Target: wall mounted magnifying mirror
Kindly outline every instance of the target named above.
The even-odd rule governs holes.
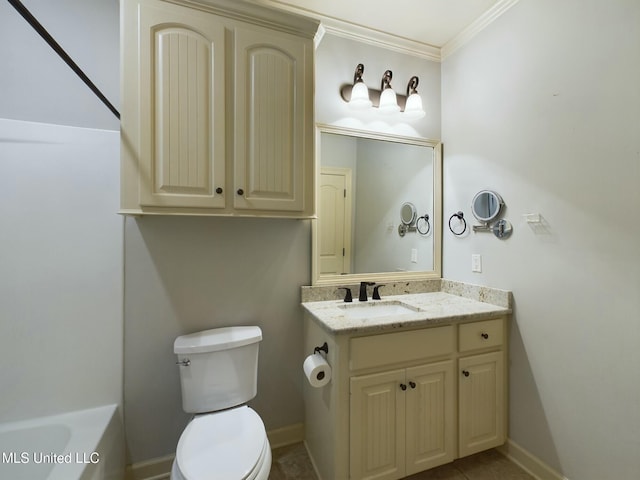
[[[417,211],[415,205],[410,202],[406,202],[402,204],[400,211],[400,215],[402,224],[409,226],[414,225],[417,218]]]
[[[402,238],[409,232],[417,232],[421,235],[427,235],[431,232],[430,217],[428,213],[418,217],[417,209],[413,203],[409,202],[406,202],[402,204],[400,211],[401,222],[398,226],[398,233]]]
[[[489,223],[499,216],[504,203],[500,195],[493,191],[487,190],[482,190],[475,195],[472,201],[472,212],[476,219],[485,224]]]
[[[376,133],[327,125],[318,125],[316,141],[317,185],[317,219],[312,222],[312,281],[314,285],[343,285],[347,282],[408,280],[441,277],[442,201],[442,176],[441,143],[432,140]],[[400,236],[398,225],[413,231],[421,229],[420,234]]]
[[[512,227],[510,223],[504,219],[496,220],[504,209],[504,202],[501,196],[496,192],[489,190],[482,190],[473,197],[471,206],[472,212],[476,219],[482,223],[482,225],[473,225],[473,232],[486,231],[492,231],[497,238],[506,238],[512,233]]]
[[[401,222],[398,226],[398,233],[401,237],[405,235],[408,231],[415,231],[416,227],[415,226],[417,218],[417,211],[415,205],[410,202],[406,202],[401,205],[400,211],[400,216]]]

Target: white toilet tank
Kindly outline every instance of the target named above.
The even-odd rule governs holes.
[[[202,413],[215,411],[240,405],[255,397],[257,390],[258,345],[262,338],[261,329],[256,326],[235,326],[208,330],[178,337],[174,343],[174,351],[178,356],[182,393],[183,410],[189,413]]]

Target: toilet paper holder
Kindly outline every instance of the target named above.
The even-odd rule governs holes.
[[[321,351],[322,351],[326,354],[328,354],[328,346],[327,342],[324,342],[322,346],[316,346],[314,349],[314,353],[318,353]]]

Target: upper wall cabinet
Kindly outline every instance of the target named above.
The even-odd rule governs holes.
[[[222,0],[183,4],[159,0],[124,0],[122,4],[122,166],[121,213],[138,214],[234,215],[305,218],[314,215],[313,106],[313,36],[317,27],[315,22],[242,2]]]

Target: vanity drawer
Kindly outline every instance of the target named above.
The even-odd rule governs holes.
[[[361,337],[352,338],[350,342],[350,370],[355,370],[411,361],[453,353],[455,346],[455,334],[453,325],[446,326]]]
[[[462,324],[459,327],[459,351],[461,352],[498,346],[502,345],[503,341],[503,325],[504,319],[498,317],[498,319]]]

